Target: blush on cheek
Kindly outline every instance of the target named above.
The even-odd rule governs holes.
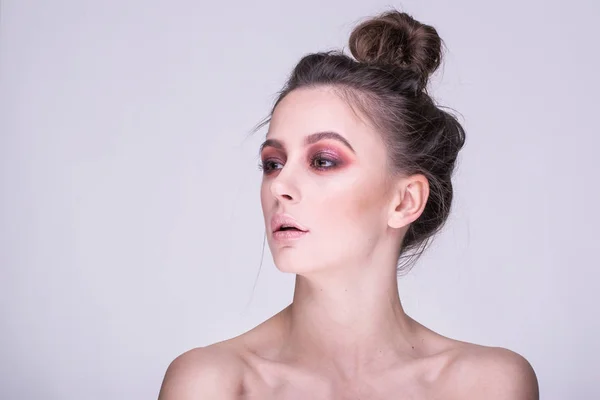
[[[371,215],[375,212],[379,215],[385,202],[385,191],[381,181],[374,179],[370,179],[357,186],[352,207],[355,210],[352,212],[362,216]]]

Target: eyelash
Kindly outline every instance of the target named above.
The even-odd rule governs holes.
[[[311,166],[316,161],[322,161],[331,163],[333,165],[326,167],[313,167],[319,171],[323,171],[331,169],[337,167],[338,163],[335,161],[328,158],[325,158],[317,154],[310,160]],[[266,159],[258,164],[258,169],[264,173],[264,174],[268,174],[272,172],[273,168],[268,166],[273,163],[278,163],[270,159]]]

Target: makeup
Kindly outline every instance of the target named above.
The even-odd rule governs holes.
[[[279,231],[273,232],[272,236],[275,241],[280,242],[288,242],[297,240],[303,237],[309,233],[307,232],[296,230],[282,230],[284,231]]]

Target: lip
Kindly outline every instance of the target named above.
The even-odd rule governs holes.
[[[271,230],[275,238],[276,237],[294,237],[294,235],[281,235],[284,233],[294,233],[298,236],[303,236],[299,234],[308,233],[308,229],[296,221],[291,215],[284,213],[277,213],[272,216],[271,221]],[[302,232],[292,231],[277,231],[282,224],[290,225],[295,227]]]
[[[274,232],[273,233],[273,239],[278,242],[287,242],[299,239],[307,234],[309,232],[303,231],[276,231]]]

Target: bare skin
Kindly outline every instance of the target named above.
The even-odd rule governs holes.
[[[510,350],[476,345],[444,337],[417,322],[404,312],[398,291],[396,269],[401,241],[409,225],[421,215],[429,194],[428,180],[421,175],[391,177],[386,162],[386,148],[378,133],[365,117],[352,108],[328,87],[295,90],[282,100],[273,114],[261,156],[265,168],[261,189],[261,201],[269,245],[276,267],[284,272],[297,274],[293,303],[255,328],[237,337],[184,353],[170,364],[158,400],[212,399],[267,400],[323,399],[327,400],[438,399],[535,400],[539,397],[536,375],[527,360]],[[291,215],[309,231],[302,238],[291,241],[276,240],[270,228],[271,216],[283,212]],[[343,140],[317,135],[321,132],[336,132]]]
[[[515,352],[502,348],[481,346],[448,338],[434,332],[408,317],[414,333],[411,337],[417,344],[411,355],[381,355],[379,366],[367,367],[359,379],[342,376],[325,358],[309,366],[297,360],[287,359],[283,356],[292,304],[285,309],[250,331],[237,337],[184,353],[170,364],[158,400],[214,399],[247,400],[255,399],[268,400],[347,400],[361,399],[380,400],[399,399],[462,400],[477,399],[536,400],[540,398],[536,375],[527,360]]]

